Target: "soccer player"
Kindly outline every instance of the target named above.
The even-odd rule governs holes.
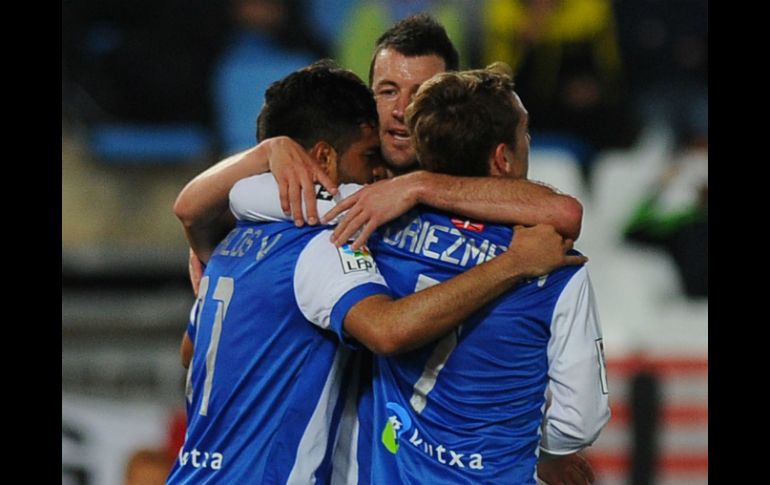
[[[594,478],[589,466],[574,455],[594,441],[610,417],[601,333],[592,288],[585,267],[569,266],[521,284],[487,306],[437,342],[398,356],[374,356],[373,423],[363,411],[361,429],[372,426],[373,441],[370,483],[501,483],[534,484],[539,446],[547,455],[570,456],[568,463],[586,482]],[[526,178],[529,152],[528,117],[508,74],[484,70],[440,74],[423,85],[407,112],[407,121],[422,167],[440,173]],[[476,222],[425,208],[413,211],[374,234],[368,241],[382,273],[394,293],[401,296],[435,285],[495,256],[512,233],[509,227]],[[266,214],[279,213],[272,178],[261,176],[238,181],[231,193],[231,208],[240,218],[248,218],[273,204]],[[544,417],[546,387],[553,397]]]
[[[580,231],[582,207],[576,199],[524,179],[479,177],[458,177],[419,170],[368,186],[343,201],[339,210],[351,208],[350,215],[335,228],[334,239],[339,245],[362,228],[352,247],[358,247],[377,227],[421,203],[482,220],[513,224],[550,223],[565,237],[577,238]],[[226,195],[236,181],[247,176],[271,170],[278,182],[282,210],[291,212],[297,226],[303,224],[303,214],[311,225],[318,222],[314,182],[318,181],[335,194],[336,186],[307,154],[303,147],[286,137],[265,138],[253,148],[228,158],[194,178],[180,194],[174,210],[188,230],[192,248],[203,255],[215,245],[232,223]],[[414,149],[403,140],[407,131],[404,119],[404,112],[421,83],[440,72],[458,69],[458,56],[443,27],[427,15],[407,17],[379,37],[371,63],[369,85],[374,88],[382,138],[382,154],[391,174],[406,172],[417,167]],[[196,255],[191,251],[191,278],[195,288],[201,270]],[[219,218],[223,218],[224,224],[213,224]],[[576,455],[568,455],[564,458],[574,459]]]
[[[390,179],[387,184],[373,184],[346,200],[340,209],[348,209],[355,203],[350,216],[335,229],[335,241],[341,244],[363,227],[353,246],[358,248],[376,228],[418,204],[423,204],[487,221],[514,224],[551,224],[562,236],[575,240],[579,236],[582,218],[582,206],[574,197],[557,193],[549,187],[523,179],[480,177],[458,177],[423,171],[416,171]],[[205,252],[216,244],[232,225],[231,215],[226,202],[229,189],[240,179],[270,170],[279,182],[281,205],[284,211],[290,211],[297,225],[318,223],[315,182],[320,182],[332,194],[336,194],[336,186],[301,145],[286,137],[260,139],[255,147],[227,158],[195,177],[181,192],[175,206],[175,213],[188,229],[188,234],[193,240],[192,250]],[[422,82],[443,71],[459,69],[458,55],[444,28],[430,16],[422,14],[401,20],[378,39],[371,63],[369,85],[373,90],[377,108],[383,161],[391,174],[405,173],[418,167],[414,149],[409,141],[403,113]],[[212,224],[219,218],[223,218],[222,224]]]
[[[439,337],[522,278],[545,273],[562,264],[578,264],[584,258],[563,255],[571,245],[546,226],[524,230],[509,242],[512,250],[436,288],[394,301],[369,252],[334,247],[329,240],[330,231],[322,226],[298,228],[286,221],[265,223],[241,222],[213,249],[201,282],[189,335],[194,342],[189,375],[188,431],[167,483],[330,483],[331,453],[337,435],[352,339],[381,354],[413,349]],[[324,168],[334,182],[369,182],[378,150],[375,104],[367,87],[351,73],[319,63],[299,71],[270,87],[257,125],[261,136],[287,135],[300,142]]]
[[[375,357],[374,423],[381,428],[380,442],[373,449],[372,483],[388,483],[395,475],[404,484],[433,475],[455,483],[534,483],[538,446],[551,455],[569,455],[591,444],[609,419],[608,400],[601,334],[593,293],[586,267],[565,267],[517,286],[438,342],[402,356]],[[527,176],[529,143],[527,112],[513,89],[513,82],[508,75],[483,70],[439,75],[422,86],[406,115],[422,167],[440,173],[522,178]],[[407,294],[415,287],[446,280],[468,267],[457,243],[479,248],[500,246],[510,236],[509,227],[478,225],[442,213],[419,211],[374,236],[370,242],[385,277],[397,295]],[[412,231],[426,232],[425,241],[436,241],[415,251],[408,243]],[[543,421],[543,410],[546,385],[554,397]],[[543,422],[542,443],[539,427]]]

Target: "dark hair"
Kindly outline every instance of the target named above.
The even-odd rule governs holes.
[[[289,136],[307,149],[320,140],[325,140],[340,153],[344,152],[350,144],[361,136],[360,125],[366,123],[377,126],[378,118],[375,104],[371,90],[353,72],[339,67],[332,61],[325,59],[298,70],[284,78],[271,84],[265,94],[265,104],[257,118],[257,137],[258,141],[277,136]]]
[[[501,142],[513,147],[516,143],[515,132],[523,113],[513,108],[512,101],[514,82],[509,73],[485,69],[439,74],[424,83],[418,91],[412,103],[407,109],[405,117],[421,167],[430,171],[462,176],[484,176],[489,174],[488,158],[496,146]]]
[[[370,63],[369,76],[369,83],[371,87],[375,59],[380,51],[387,48],[391,48],[406,56],[412,57],[430,55],[436,55],[442,58],[448,71],[453,71],[459,69],[459,55],[448,36],[444,27],[426,12],[407,17],[397,23],[381,35],[376,42],[375,50]]]

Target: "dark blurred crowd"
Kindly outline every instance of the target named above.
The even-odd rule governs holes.
[[[602,0],[488,0],[480,1],[376,0],[131,0],[64,0],[62,12],[62,58],[63,116],[87,123],[120,120],[142,122],[197,122],[217,131],[222,71],[236,77],[238,63],[255,63],[255,70],[266,69],[272,59],[291,59],[294,64],[304,64],[329,55],[366,78],[371,50],[377,35],[403,16],[428,10],[444,24],[460,52],[463,68],[479,67],[500,59],[514,67],[518,91],[530,110],[534,136],[564,135],[583,147],[586,161],[596,149],[631,145],[643,119],[652,110],[666,113],[685,139],[704,131],[696,112],[707,89],[707,51],[708,16],[706,0],[637,0],[630,2]],[[255,86],[258,102],[262,92]]]
[[[513,67],[517,91],[529,110],[533,147],[554,145],[573,154],[588,185],[595,156],[606,148],[630,148],[646,123],[663,123],[674,135],[675,145],[669,168],[660,180],[671,178],[668,172],[689,173],[675,161],[701,152],[699,165],[707,164],[708,130],[708,4],[706,0],[190,0],[64,0],[62,10],[62,113],[64,126],[76,126],[87,131],[106,124],[127,123],[139,126],[140,134],[171,123],[201,128],[212,160],[251,147],[256,141],[256,115],[263,104],[263,93],[270,83],[322,57],[332,57],[367,81],[371,53],[377,37],[397,20],[427,10],[445,26],[460,54],[462,68],[476,68],[501,60]],[[705,281],[705,288],[685,277],[687,293],[707,296],[707,196],[707,167],[705,181],[695,184],[687,211],[694,210],[698,217],[682,217],[674,210],[678,223],[671,225],[670,211],[655,210],[664,191],[657,187],[628,224],[627,239],[645,244],[663,245],[689,274],[695,272],[694,281]],[[695,225],[681,231],[682,220]]]

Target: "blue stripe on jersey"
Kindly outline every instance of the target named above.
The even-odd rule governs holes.
[[[195,341],[195,329],[194,322],[192,319],[188,324],[186,328],[186,332],[191,341]]]
[[[365,298],[377,294],[390,294],[388,287],[374,283],[368,283],[356,287],[347,292],[333,307],[330,318],[330,324],[331,328],[339,338],[353,348],[359,348],[357,344],[344,335],[343,329],[344,319],[351,307]]]
[[[363,484],[369,484],[371,481],[372,457],[372,448],[375,441],[373,417],[374,402],[372,377],[373,370],[373,354],[369,353],[366,365],[362,359],[360,386],[358,405],[359,426],[357,456],[358,462],[359,478],[358,483]]]
[[[547,350],[554,307],[564,286],[580,267],[564,267],[545,277],[521,283],[472,316],[457,330],[438,342],[414,351],[388,358],[375,356],[372,470],[372,484],[413,483],[502,483],[533,484],[547,376]],[[454,224],[448,215],[416,210],[368,240],[380,270],[397,298],[412,293],[421,281],[443,281],[504,251],[510,242],[512,230],[506,226],[485,225],[482,230],[471,231]]]
[[[186,328],[186,332],[191,341],[195,341],[195,322],[197,318],[198,314],[199,306],[197,299],[192,307],[190,313],[188,323]]]

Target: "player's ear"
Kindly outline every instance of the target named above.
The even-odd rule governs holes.
[[[489,162],[490,166],[489,173],[492,176],[506,176],[510,174],[512,169],[513,155],[510,149],[504,143],[500,143],[495,148]]]
[[[323,140],[319,140],[312,148],[310,153],[313,158],[318,161],[325,173],[334,179],[337,171],[337,151],[329,143]]]

